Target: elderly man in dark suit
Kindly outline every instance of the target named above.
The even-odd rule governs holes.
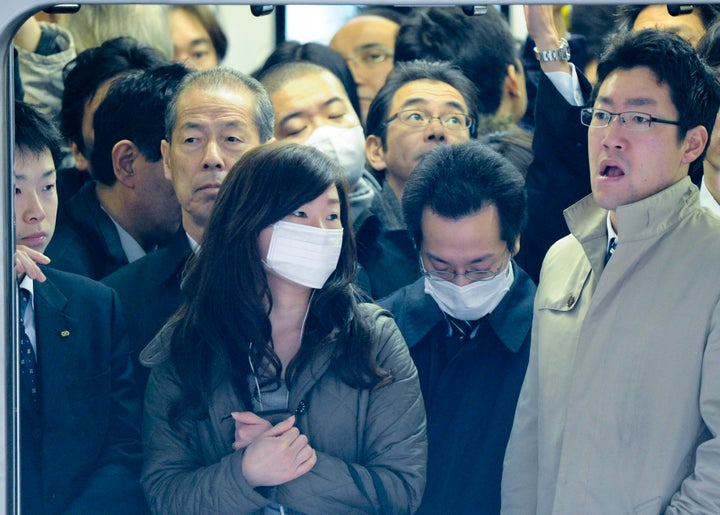
[[[189,74],[178,87],[168,107],[166,119],[166,135],[161,147],[165,176],[171,181],[182,210],[182,226],[167,245],[128,265],[107,277],[102,281],[117,291],[120,296],[128,328],[132,360],[136,364],[137,383],[142,393],[150,372],[139,364],[137,356],[181,304],[182,298],[180,287],[185,267],[189,259],[200,246],[204,230],[221,184],[230,169],[248,149],[273,139],[274,111],[265,89],[253,78],[228,68],[215,68]]]
[[[20,421],[21,513],[141,513],[149,511],[138,482],[141,459],[140,434],[140,404],[128,354],[126,333],[117,295],[109,288],[84,277],[43,267],[50,261],[42,253],[53,235],[58,205],[54,159],[59,154],[55,128],[29,105],[18,102],[15,107],[15,205],[17,249],[15,259],[20,301]]]

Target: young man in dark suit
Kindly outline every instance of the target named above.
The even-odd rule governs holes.
[[[470,141],[451,145],[440,145],[425,155],[406,182],[401,199],[404,218],[415,247],[422,276],[378,303],[393,314],[417,368],[427,415],[428,447],[427,484],[418,514],[457,513],[499,514],[503,459],[529,357],[533,300],[536,288],[530,277],[512,260],[520,247],[520,236],[525,220],[526,196],[523,175],[505,158],[480,142]]]
[[[142,513],[148,511],[138,480],[141,463],[140,428],[141,409],[128,353],[126,332],[117,296],[110,288],[83,277],[43,267],[50,261],[43,253],[54,232],[58,204],[54,158],[58,155],[56,129],[29,105],[18,102],[15,106],[15,150],[14,157],[16,252],[15,260],[20,302],[20,454],[21,476],[20,509],[22,513]]]

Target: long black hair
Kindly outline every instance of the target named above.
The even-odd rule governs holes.
[[[341,201],[341,221],[344,229],[342,249],[336,269],[321,289],[315,290],[311,298],[300,350],[286,370],[285,378],[290,389],[299,371],[310,362],[315,351],[327,345],[334,345],[333,369],[345,383],[358,388],[373,388],[389,380],[391,376],[377,365],[371,351],[374,343],[371,330],[359,312],[359,295],[354,284],[357,269],[353,236],[348,216],[347,189],[340,166],[317,149],[303,145],[275,143],[260,146],[248,151],[230,171],[220,190],[197,258],[190,267],[182,287],[187,300],[174,319],[175,328],[172,338],[170,357],[182,382],[182,396],[171,409],[170,420],[176,421],[185,414],[197,419],[207,416],[209,399],[214,389],[223,381],[230,379],[249,410],[250,397],[247,382],[250,360],[262,364],[264,382],[280,384],[282,366],[274,350],[269,315],[273,302],[258,246],[260,232],[335,185]]]

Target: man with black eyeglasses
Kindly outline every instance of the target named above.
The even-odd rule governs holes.
[[[358,248],[358,259],[368,277],[370,295],[376,300],[419,278],[420,273],[414,248],[405,227],[399,200],[406,182],[421,157],[438,145],[459,143],[471,139],[477,112],[473,85],[459,70],[444,62],[413,61],[398,64],[370,106],[366,128],[366,156],[369,164],[383,178],[381,192],[374,197],[371,207],[354,221]]]
[[[504,462],[502,489],[503,514],[639,513],[719,513],[720,507],[720,288],[715,272],[720,262],[720,219],[700,206],[698,190],[688,175],[691,166],[702,162],[720,104],[720,91],[714,71],[702,62],[688,42],[674,34],[651,29],[616,37],[601,58],[591,107],[581,110],[580,121],[587,126],[591,194],[563,212],[571,234],[552,245],[543,263],[534,308],[531,353]]]
[[[498,513],[500,509],[500,486],[504,453],[529,356],[532,309],[535,286],[530,278],[512,259],[520,248],[520,236],[525,220],[526,195],[523,175],[505,158],[477,140],[438,147],[425,156],[407,181],[402,198],[403,213],[415,246],[423,277],[395,292],[379,303],[393,313],[417,367],[426,410],[429,448],[426,490],[418,513]]]
[[[591,192],[587,155],[587,131],[580,121],[580,110],[591,96],[592,84],[571,61],[570,47],[555,25],[552,5],[524,5],[528,34],[535,44],[534,51],[541,70],[535,103],[535,130],[533,142],[534,159],[528,170],[526,181],[528,192],[528,223],[523,234],[523,247],[516,259],[537,283],[543,258],[553,243],[568,234],[562,211]],[[680,35],[694,46],[712,24],[716,7],[712,5],[627,5],[619,5],[615,20],[617,33],[625,33],[646,28],[654,28]],[[689,174],[694,183],[699,185],[703,175],[703,163],[697,162],[690,166]]]
[[[362,123],[366,122],[369,105],[385,82],[388,75],[393,70],[393,52],[397,33],[403,21],[403,16],[400,11],[388,6],[374,6],[363,9],[339,28],[330,41],[329,46],[344,58],[354,78],[360,103]]]

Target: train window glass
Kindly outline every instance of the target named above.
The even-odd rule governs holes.
[[[328,44],[336,30],[349,18],[357,12],[357,7],[350,5],[287,5],[285,9],[285,28],[284,35],[286,40],[294,40],[302,42],[313,42]]]

